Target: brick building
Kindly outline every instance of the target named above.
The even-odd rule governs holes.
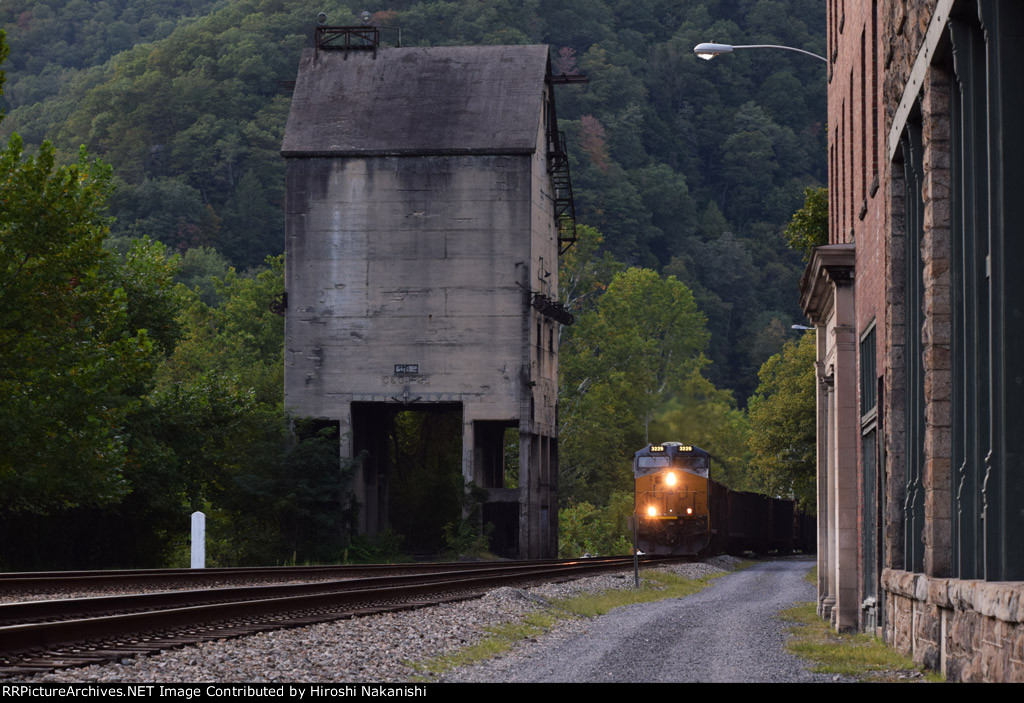
[[[1014,275],[1015,264],[1024,259],[1024,199],[1014,196],[1024,183],[1024,132],[1013,128],[1024,104],[1024,3],[995,0],[830,0],[828,10],[829,244],[816,249],[802,280],[802,306],[818,330],[819,612],[839,629],[880,632],[889,643],[956,680],[1024,680],[1024,277]]]

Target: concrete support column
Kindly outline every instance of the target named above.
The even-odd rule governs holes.
[[[477,477],[475,473],[474,458],[475,439],[474,430],[474,420],[464,407],[463,414],[462,453],[462,473],[463,479],[466,484],[470,484],[474,482]]]
[[[539,439],[540,455],[539,459],[540,467],[540,480],[539,513],[538,517],[539,523],[540,552],[543,558],[553,558],[550,546],[553,538],[558,537],[551,534],[550,514],[551,509],[550,470],[550,441],[548,437],[542,435]]]
[[[532,434],[520,432],[520,516],[519,555],[521,559],[539,558],[540,548],[537,500],[539,496],[539,468],[537,460],[537,437]]]
[[[839,631],[854,630],[858,627],[859,613],[858,580],[859,548],[858,511],[859,499],[857,483],[858,473],[857,455],[860,435],[856,354],[857,346],[854,312],[854,293],[851,279],[836,280],[835,290],[834,363],[834,424],[836,436],[831,452],[833,462],[829,488],[834,509],[832,525],[836,559],[831,566],[835,574],[836,608],[834,612],[834,624]]]
[[[559,530],[558,499],[558,438],[554,436],[548,438],[549,483],[548,488],[548,502],[549,508],[548,521],[550,534],[548,552],[551,558],[558,558],[558,534]]]
[[[826,499],[824,506],[827,538],[826,552],[827,556],[827,584],[826,596],[823,602],[823,613],[834,625],[835,621],[834,611],[837,600],[838,585],[837,562],[836,521],[837,511],[835,501],[835,458],[833,449],[836,441],[836,430],[833,419],[835,415],[835,397],[834,388],[830,385],[826,393],[826,415],[828,422],[826,433],[827,451],[824,464]]]
[[[548,436],[520,433],[520,559],[553,558],[557,557],[557,439]]]
[[[824,354],[827,331],[824,326],[818,326],[817,331],[818,356],[817,413],[817,463],[816,467],[817,491],[817,552],[818,574],[818,613],[821,617],[831,619],[831,610],[835,602],[831,589],[830,552],[829,512],[828,468],[829,424],[831,396],[830,390],[832,378],[824,375]]]
[[[853,244],[836,244],[816,247],[801,282],[801,308],[816,326],[818,395],[817,400],[818,557],[819,575],[818,613],[840,629],[854,629],[857,625],[859,612],[858,593],[858,536],[857,453],[860,437],[857,398],[858,391],[856,358],[857,344],[853,282],[855,251]]]
[[[360,507],[358,521],[358,528],[361,534],[376,534],[376,513],[374,509],[373,520],[368,517],[369,510],[366,487],[367,469],[362,462],[357,462],[354,467],[352,478],[352,498]],[[341,462],[349,462],[354,459],[353,432],[353,422],[351,404],[347,402],[342,402],[337,405],[338,414],[339,450],[339,457]]]

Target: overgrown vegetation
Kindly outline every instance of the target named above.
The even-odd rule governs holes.
[[[0,435],[0,539],[3,567],[166,566],[182,555],[183,516],[198,508],[210,513],[211,564],[274,563],[391,554],[396,540],[349,543],[357,507],[343,488],[352,468],[325,461],[339,438],[313,433],[296,437],[282,405],[282,319],[270,309],[282,289],[283,163],[278,151],[290,100],[281,83],[291,81],[319,10],[334,24],[356,24],[363,5],[352,0],[297,1],[15,0],[0,5],[0,20],[12,44],[2,133],[19,133],[4,152],[0,221],[3,287]],[[402,29],[405,45],[549,43],[556,73],[585,73],[590,83],[558,89],[559,115],[569,140],[581,239],[561,262],[561,295],[579,323],[561,331],[560,494],[566,553],[619,551],[624,543],[630,456],[647,441],[683,440],[713,451],[715,478],[735,487],[802,492],[797,470],[756,459],[744,405],[755,390],[761,408],[780,390],[758,387],[761,362],[781,353],[797,311],[798,255],[787,246],[781,230],[807,194],[789,235],[798,249],[821,220],[825,166],[820,67],[783,51],[766,60],[745,52],[709,63],[697,62],[691,46],[712,36],[732,42],[784,44],[822,51],[825,9],[815,0],[584,1],[398,0],[370,21]],[[447,542],[429,548],[475,551],[482,532],[461,519],[454,482],[431,533],[448,526]],[[431,485],[405,475],[393,487],[411,507],[449,474],[438,470]],[[399,525],[405,549],[416,549],[414,525]],[[518,481],[513,452],[509,452],[509,485]],[[33,545],[9,537],[34,534]]]
[[[550,44],[555,72],[584,73],[591,82],[558,89],[558,114],[569,141],[578,218],[604,232],[603,250],[625,264],[653,269],[685,283],[707,320],[707,377],[719,388],[729,388],[741,405],[755,388],[757,367],[782,344],[773,321],[785,328],[800,318],[795,296],[801,265],[779,234],[810,188],[825,184],[824,82],[817,64],[791,52],[741,52],[707,63],[693,57],[692,46],[713,36],[735,44],[782,44],[823,52],[825,15],[819,0],[673,1],[572,0],[561,2],[489,0],[396,0],[374,15],[370,22],[401,29],[405,46],[469,44]],[[4,129],[18,131],[31,146],[53,138],[59,154],[72,161],[81,143],[113,166],[118,188],[110,200],[115,238],[149,235],[179,254],[200,246],[214,248],[241,270],[256,266],[282,250],[283,161],[278,153],[290,99],[281,82],[294,81],[299,52],[308,45],[318,11],[325,11],[331,24],[360,24],[361,0],[192,0],[169,3],[156,0],[14,0],[0,4],[0,21],[14,47],[5,105],[11,117]],[[394,44],[398,31],[384,30],[385,43]]]
[[[352,539],[351,543],[344,551],[343,563],[389,563],[409,560],[403,554],[404,537],[396,532],[393,528],[388,527],[376,536],[360,535],[355,535]]]
[[[634,500],[632,492],[617,491],[612,493],[606,506],[597,507],[588,502],[572,503],[559,511],[559,558],[574,558],[588,554],[592,556],[631,554],[632,541],[628,528],[628,520],[634,509]]]
[[[127,567],[181,565],[188,514],[197,509],[208,513],[210,565],[341,560],[355,512],[346,488],[350,467],[339,463],[337,428],[293,428],[283,410],[282,371],[283,321],[270,307],[283,288],[283,257],[269,257],[265,266],[243,275],[228,266],[203,275],[209,302],[177,280],[182,259],[146,236],[110,246],[107,210],[112,169],[81,150],[74,165],[59,166],[53,145],[43,141],[35,155],[26,154],[16,133],[0,153],[0,466],[0,567],[4,569]],[[0,56],[7,49],[0,33]]]
[[[874,682],[924,681],[939,682],[944,680],[941,675],[934,672],[926,672],[908,657],[887,646],[877,638],[866,634],[840,634],[835,632],[827,621],[817,615],[815,603],[803,603],[781,612],[780,619],[796,623],[790,630],[794,636],[786,645],[788,650],[799,657],[817,662],[811,671],[853,677],[860,680]]]

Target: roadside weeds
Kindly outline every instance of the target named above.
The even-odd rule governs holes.
[[[927,670],[915,664],[911,658],[901,654],[888,646],[878,638],[867,634],[846,634],[836,633],[827,621],[818,616],[815,602],[805,602],[783,611],[778,616],[784,621],[794,623],[790,630],[792,637],[786,644],[787,650],[799,657],[816,663],[810,671],[848,677],[864,682],[945,682],[940,673]],[[816,567],[807,573],[809,582],[816,583]]]

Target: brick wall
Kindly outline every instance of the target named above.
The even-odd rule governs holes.
[[[883,6],[870,2],[843,2],[836,0],[830,6],[828,117],[830,129],[830,184],[832,209],[830,243],[856,243],[854,339],[858,341],[874,326],[876,343],[875,373],[880,377],[887,366],[886,351],[889,324],[886,314],[886,281],[889,250],[886,239],[888,212],[885,184],[888,178],[888,161],[886,155],[884,110],[878,109],[883,90],[884,46],[876,34],[885,17]],[[860,536],[857,563],[863,564],[867,551],[863,536],[870,534],[869,525],[877,521],[880,506],[857,503],[857,525]],[[879,575],[858,569],[858,603],[876,591],[872,583]],[[856,440],[857,494],[863,496],[869,488],[864,485],[863,448],[858,436]],[[858,390],[858,419],[870,410],[861,401]],[[859,390],[861,373],[859,358],[853,375]],[[862,627],[872,618],[863,612]],[[859,425],[846,431],[860,433]],[[876,448],[875,457],[882,456]]]
[[[906,254],[904,184],[900,164],[884,166],[883,188],[888,199],[883,273],[885,333],[884,338],[887,492],[883,586],[885,593],[885,638],[892,646],[913,656],[919,664],[945,671],[950,680],[1024,682],[1024,584],[948,578],[951,568],[951,319],[953,295],[951,288],[951,194],[949,114],[951,77],[940,62],[918,62],[918,72],[912,72],[938,4],[937,0],[886,0],[881,3],[884,20],[880,29],[886,65],[883,95],[886,140],[902,101],[906,119],[907,97],[920,99],[923,150],[921,200],[924,211],[921,256],[923,285],[921,347],[924,376],[924,456],[922,472],[925,495],[924,558],[922,574],[903,570],[903,533],[906,366],[904,341],[907,312],[904,299]],[[874,290],[877,285],[861,275],[861,260],[858,255],[858,285]],[[886,162],[893,149],[887,144]]]

